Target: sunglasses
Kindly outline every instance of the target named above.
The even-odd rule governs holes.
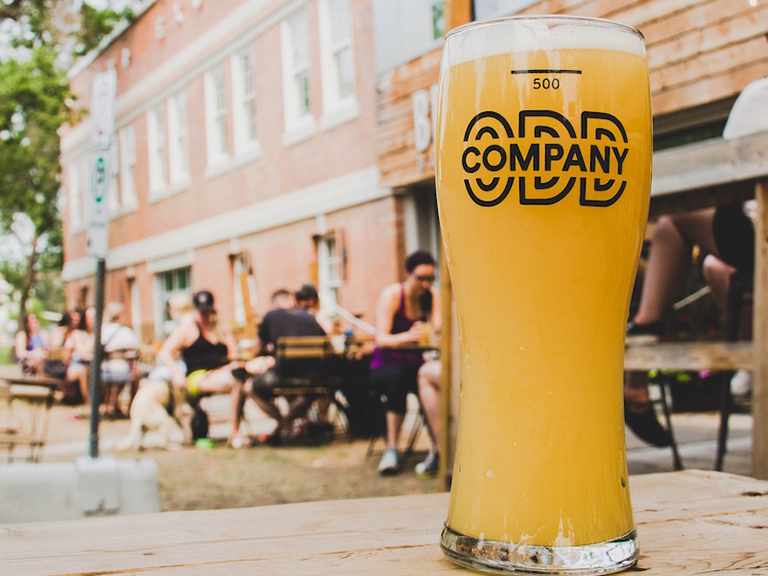
[[[419,282],[425,282],[432,283],[436,280],[434,275],[423,276],[425,275],[415,275],[415,279]]]

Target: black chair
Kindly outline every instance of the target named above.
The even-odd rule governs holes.
[[[736,342],[742,337],[744,312],[752,306],[753,276],[736,271],[730,278],[724,334],[724,339],[729,342]],[[736,406],[731,391],[731,380],[735,372],[731,371],[721,371],[716,374],[718,388],[720,418],[717,436],[717,446],[714,467],[715,471],[722,471],[725,455],[727,451],[727,442],[729,426],[729,419]],[[672,387],[678,385],[674,375],[660,371],[652,381],[659,385],[661,393],[660,400],[666,425],[670,438],[674,470],[680,470],[684,468],[675,437],[671,414],[671,410],[667,397],[672,395]]]

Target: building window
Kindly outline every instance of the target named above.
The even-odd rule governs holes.
[[[349,0],[321,0],[319,7],[322,73],[323,107],[323,116],[321,120],[321,126],[324,131],[330,129],[356,118],[359,114],[359,109],[355,94],[355,76],[351,9]]]
[[[324,64],[324,96],[333,104],[354,95],[354,71],[351,18],[349,0],[325,0],[322,4],[322,27],[321,32],[323,40]]]
[[[245,252],[232,256],[234,312],[234,319],[237,326],[247,334],[250,328],[249,324],[254,322],[253,306],[256,301],[256,288],[249,253]]]
[[[108,201],[108,209],[111,217],[120,215],[121,209],[118,180],[120,167],[119,160],[119,142],[114,140],[109,152],[110,155],[108,164],[109,174]]]
[[[227,113],[224,69],[223,65],[219,65],[206,75],[206,104],[208,167],[219,165],[226,162],[228,153],[227,136]]]
[[[170,179],[171,185],[182,185],[189,182],[189,144],[187,102],[184,93],[179,93],[168,100],[168,106],[169,122],[168,126],[169,138],[169,157]]]
[[[309,34],[306,11],[301,11],[283,23],[282,36],[284,78],[285,124],[286,133],[301,129],[311,119],[310,98],[310,61],[308,37]]]
[[[162,106],[158,106],[149,111],[148,116],[148,143],[149,165],[149,189],[150,197],[160,195],[165,189],[167,185],[166,166],[166,149],[165,114]]]
[[[169,335],[173,328],[174,324],[169,314],[168,303],[171,297],[178,293],[190,293],[190,267],[185,267],[160,273],[156,275],[156,283],[158,299],[158,307],[159,315],[155,330],[156,336],[163,339]]]
[[[338,245],[336,233],[329,233],[320,237],[317,245],[318,255],[318,291],[323,308],[327,309],[327,305],[331,303],[331,313],[335,308],[335,306],[338,302],[338,289],[342,284],[342,276],[343,264]]]
[[[255,63],[255,59],[252,51],[248,50],[234,56],[232,62],[233,103],[235,150],[236,155],[252,152],[258,148],[256,116]]]
[[[138,201],[136,193],[135,176],[136,154],[135,138],[133,125],[129,125],[119,131],[118,135],[120,163],[120,191],[121,203],[124,210],[131,210],[136,209],[138,205]]]
[[[82,209],[81,200],[82,196],[79,166],[79,162],[77,160],[66,166],[69,212],[69,229],[70,235],[82,229]]]
[[[138,284],[135,278],[129,279],[130,305],[132,327],[134,331],[139,337],[142,342],[144,338],[141,314],[140,292]]]
[[[79,178],[78,179],[80,184],[78,188],[82,218],[80,222],[80,229],[83,229],[89,221],[90,213],[91,190],[93,175],[93,163],[92,154],[82,154],[77,162],[77,166]]]

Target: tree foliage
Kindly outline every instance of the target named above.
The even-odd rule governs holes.
[[[62,64],[93,49],[121,18],[130,16],[128,12],[118,13],[111,9],[98,10],[83,2],[77,11],[72,10],[73,0],[0,0],[0,21],[12,20],[16,23],[10,45],[15,49],[0,60],[0,235],[8,241],[16,238],[19,245],[24,247],[21,259],[4,257],[0,261],[0,274],[13,286],[23,315],[27,298],[38,288],[41,295],[50,292],[51,272],[62,271],[62,236],[59,192],[60,186],[60,154],[58,129],[72,118],[73,113],[69,106],[73,99]]]
[[[2,265],[3,276],[20,292],[20,301],[25,302],[35,280],[35,271],[40,269],[38,263],[44,263],[48,269],[61,269],[61,219],[59,198],[60,176],[58,128],[68,120],[70,115],[66,102],[70,95],[65,74],[54,66],[55,55],[41,46],[33,50],[28,61],[8,60],[0,65],[0,234],[20,237],[19,228],[30,233],[31,241],[26,252],[25,274],[20,275],[20,262],[5,260]]]
[[[118,12],[110,8],[100,10],[93,7],[86,3],[82,3],[80,10],[80,18],[81,24],[78,36],[78,44],[75,50],[75,55],[80,56],[86,54],[96,47],[104,37],[108,35],[121,20],[130,20],[134,17],[132,11],[128,8]]]

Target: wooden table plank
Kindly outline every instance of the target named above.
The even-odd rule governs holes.
[[[357,500],[320,502],[228,510],[180,512],[0,526],[0,571],[11,574],[130,573],[153,574],[272,574],[281,575],[338,574],[437,575],[466,573],[443,558],[437,542],[447,507],[447,493]],[[640,568],[650,575],[703,574],[766,574],[768,565],[768,482],[716,472],[689,471],[631,477],[631,484],[641,549]]]
[[[752,454],[753,476],[768,480],[768,357],[762,353],[768,345],[768,178],[757,182],[755,193],[758,205],[758,216],[755,229],[756,242],[755,251],[754,299],[753,322],[753,338],[755,345],[755,366],[753,382],[753,411]]]
[[[632,370],[643,371],[654,369],[685,370],[690,371],[713,370],[752,370],[754,359],[752,342],[675,342],[655,344],[628,346],[625,351],[625,359],[624,364],[625,370]]]

